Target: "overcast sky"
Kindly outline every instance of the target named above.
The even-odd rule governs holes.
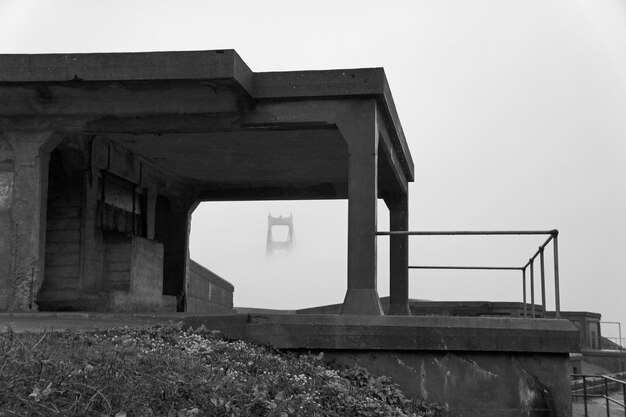
[[[560,229],[561,308],[600,312],[607,321],[626,321],[626,194],[626,0],[424,1],[219,1],[56,1],[0,0],[0,53],[43,53],[235,49],[254,72],[367,67],[384,67],[415,163],[416,179],[410,189],[410,226],[411,230]],[[194,214],[191,241],[191,256],[236,285],[236,305],[277,308],[297,308],[342,301],[346,288],[347,203],[343,201],[314,202],[205,203]],[[411,264],[523,265],[544,238],[411,238]],[[438,300],[521,300],[521,273],[447,273],[422,271],[410,273],[410,297]],[[297,249],[292,255],[264,256],[268,215],[294,215]],[[387,239],[379,239],[379,295],[388,295]],[[553,309],[552,262],[548,262],[548,306]],[[379,231],[388,229],[386,207],[379,205]]]

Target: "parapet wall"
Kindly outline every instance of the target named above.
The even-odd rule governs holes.
[[[568,364],[570,351],[576,351],[578,336],[574,326],[565,320],[459,317],[439,317],[270,314],[264,315],[242,314],[238,315],[186,317],[185,322],[194,328],[204,324],[207,328],[220,330],[228,337],[271,346],[283,350],[323,352],[325,360],[342,365],[359,364],[374,373],[391,377],[408,395],[436,402],[446,406],[451,417],[487,417],[532,416],[571,417],[570,386]]]
[[[233,298],[234,286],[230,283],[206,268],[191,260],[188,263],[187,276],[186,311],[193,313],[207,312],[216,313],[227,313],[233,311]]]

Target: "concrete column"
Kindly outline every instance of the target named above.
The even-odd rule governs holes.
[[[9,142],[0,133],[0,232],[0,270],[0,311],[4,311],[8,309],[9,300],[12,296],[13,256],[12,210],[13,190],[14,168],[15,165],[13,148]]]
[[[10,311],[37,310],[36,295],[42,283],[45,256],[46,202],[48,175],[49,149],[55,145],[52,132],[5,132],[3,136],[11,147],[14,155],[12,175],[4,174],[0,198],[3,202],[2,206],[9,209],[4,211],[10,223],[10,229],[5,231],[0,238],[3,253],[8,247],[11,254],[8,261],[8,277],[0,278],[8,297],[4,307]]]
[[[408,300],[408,236],[390,236],[390,302],[388,315],[411,315]],[[390,220],[390,231],[408,231],[408,193],[391,199],[389,204]]]
[[[366,101],[358,104],[352,113],[339,124],[339,129],[348,144],[349,155],[348,214],[348,289],[343,303],[342,314],[375,315],[382,315],[383,311],[377,291],[376,268],[376,241],[377,189],[378,129],[376,119],[376,102]]]
[[[191,224],[191,215],[193,211],[197,206],[196,200],[192,201],[184,198],[177,202],[172,202],[172,217],[168,227],[171,227],[166,243],[164,242],[163,294],[177,296],[177,311],[184,311],[185,305],[187,266],[189,259],[189,236]]]

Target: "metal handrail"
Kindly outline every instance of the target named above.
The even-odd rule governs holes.
[[[621,322],[609,321],[600,321],[600,325],[605,324],[610,324],[617,325],[618,327],[618,338],[612,337],[601,336],[604,338],[613,341],[615,340],[617,345],[619,345],[620,349],[623,350],[624,348],[624,340],[622,337],[621,326]]]
[[[468,236],[507,235],[549,235],[548,238],[529,259],[527,263],[520,267],[510,266],[419,266],[411,265],[407,267],[410,269],[437,269],[460,270],[520,270],[522,273],[524,317],[527,317],[526,278],[526,269],[529,268],[530,272],[531,300],[531,317],[536,318],[534,295],[534,261],[539,255],[540,259],[541,287],[542,307],[545,314],[546,311],[545,286],[544,253],[545,247],[551,242],[553,243],[554,265],[555,307],[555,317],[560,319],[560,297],[559,274],[558,251],[558,229],[550,230],[499,231],[380,231],[376,232],[376,236],[453,236],[457,235]]]
[[[607,417],[610,417],[610,403],[616,404],[624,409],[624,414],[626,417],[626,381],[625,381],[606,375],[576,374],[571,374],[574,379],[574,383],[578,380],[582,379],[582,387],[583,393],[581,394],[574,392],[580,388],[572,387],[572,397],[574,398],[583,397],[585,417],[588,417],[588,413],[587,398],[603,398],[605,401]],[[609,380],[614,385],[621,385],[624,402],[621,402],[609,396]],[[600,384],[593,384],[589,388],[593,390],[599,386],[603,390],[601,394],[588,393],[587,378],[593,378],[595,382],[600,380]]]

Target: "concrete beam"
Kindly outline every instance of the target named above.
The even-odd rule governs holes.
[[[240,95],[231,87],[184,80],[186,81],[148,81],[138,82],[134,81],[102,82],[71,82],[60,84],[39,83],[17,84],[0,84],[0,95],[3,99],[0,103],[0,115],[15,116],[24,116],[35,115],[39,118],[54,117],[65,115],[91,116],[95,119],[119,116],[131,116],[155,114],[160,115],[202,113],[219,113],[240,112],[249,106],[242,103]]]
[[[305,98],[309,99],[320,98],[375,98],[380,106],[380,112],[389,128],[393,143],[401,161],[406,177],[413,181],[414,166],[386,76],[383,68],[365,68],[363,69],[350,69],[315,71],[270,72],[264,73],[255,73],[254,80],[254,96],[257,100],[285,98]]]
[[[381,141],[384,145],[382,154],[391,169],[398,188],[404,193],[408,193],[408,179],[403,169],[402,164],[394,147],[387,129],[384,124],[382,116],[378,113],[378,124],[380,131],[379,133]]]
[[[0,82],[45,82],[151,80],[232,80],[249,93],[252,91],[253,73],[234,50],[217,50],[213,51],[194,51],[127,53],[46,54],[29,55],[25,54],[0,54]]]

